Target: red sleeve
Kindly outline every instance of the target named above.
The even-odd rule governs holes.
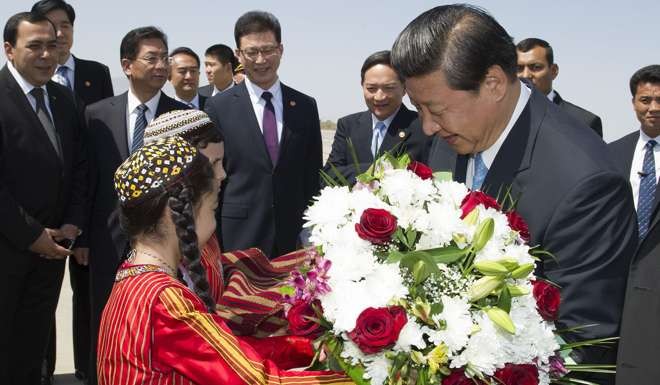
[[[315,353],[312,344],[312,340],[306,337],[294,336],[281,336],[262,338],[258,338],[247,336],[243,336],[238,338],[244,341],[254,348],[254,349],[261,357],[273,361],[279,368],[284,369],[300,368],[308,366],[311,362]]]
[[[152,349],[152,361],[154,369],[166,372],[174,371],[196,383],[205,384],[209,383],[236,384],[296,384],[302,385],[325,384],[352,384],[351,380],[344,375],[335,372],[321,371],[300,371],[296,372],[280,370],[272,360],[262,358],[247,342],[237,339],[230,331],[219,316],[205,312],[203,302],[192,293],[185,289],[170,287],[162,291],[152,311],[153,340]]]

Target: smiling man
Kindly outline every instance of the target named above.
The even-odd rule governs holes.
[[[96,344],[101,314],[109,296],[114,281],[116,270],[125,253],[128,242],[120,228],[117,207],[117,197],[112,182],[115,170],[128,156],[143,145],[143,136],[147,124],[163,113],[175,110],[188,109],[188,105],[175,101],[160,90],[167,80],[169,65],[167,39],[164,33],[156,27],[149,26],[135,29],[127,33],[121,41],[120,50],[120,61],[122,69],[129,81],[129,90],[123,94],[97,102],[86,108],[85,114],[90,137],[90,145],[94,163],[94,171],[91,222],[89,233],[90,241],[90,266],[92,323],[92,352],[96,352]],[[90,383],[95,384],[96,355],[92,354],[89,373]]]
[[[365,102],[368,110],[343,117],[338,120],[331,153],[323,170],[334,177],[333,165],[350,182],[361,172],[365,171],[375,158],[387,150],[398,154],[407,153],[415,160],[425,162],[431,141],[423,133],[415,112],[408,110],[402,102],[405,90],[402,80],[390,64],[390,51],[381,51],[368,56],[361,69],[361,84]],[[349,139],[355,151],[360,169],[356,172]]]
[[[218,237],[225,251],[258,247],[271,258],[295,250],[299,243],[303,212],[312,198],[319,190],[319,171],[322,161],[322,147],[318,110],[314,99],[281,83],[278,74],[283,48],[279,21],[270,12],[252,11],[241,16],[235,24],[234,33],[237,48],[235,52],[244,68],[246,76],[243,82],[208,100],[206,111],[225,137],[225,169],[227,173],[219,215]]]
[[[639,129],[610,144],[609,148],[621,167],[623,173],[630,181],[637,211],[640,243],[630,269],[621,329],[621,337],[617,367],[617,384],[630,384],[647,385],[656,384],[660,375],[660,368],[652,357],[660,356],[660,338],[658,331],[660,308],[660,217],[658,213],[659,193],[657,183],[660,173],[658,157],[660,153],[660,74],[660,65],[655,64],[641,68],[631,77],[630,86],[632,97],[632,106],[640,125]]]
[[[598,325],[579,334],[566,336],[569,340],[617,336],[626,280],[624,273],[637,244],[634,210],[628,181],[618,173],[601,139],[588,130],[580,130],[577,122],[530,85],[519,80],[516,71],[516,49],[510,36],[494,18],[481,9],[467,5],[448,5],[434,8],[417,17],[401,32],[392,49],[392,63],[405,79],[407,93],[418,110],[425,134],[436,136],[430,163],[434,169],[452,171],[456,180],[494,195],[509,189],[517,210],[528,223],[531,236],[530,245],[537,245],[553,254],[556,259],[546,258],[538,267],[537,274],[559,285],[562,297],[558,328],[590,324]],[[590,348],[575,352],[576,360],[592,363],[614,363],[616,350]]]
[[[175,100],[188,105],[190,108],[199,109],[203,109],[207,98],[198,93],[200,66],[199,58],[196,53],[187,47],[179,47],[170,52],[170,67],[169,80],[175,91]]]

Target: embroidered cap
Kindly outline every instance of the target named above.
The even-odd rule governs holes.
[[[176,135],[184,136],[193,132],[209,126],[213,124],[209,117],[205,112],[193,109],[188,110],[175,110],[162,114],[151,122],[145,129],[144,138],[144,143],[147,144],[154,142],[160,139]]]
[[[186,141],[178,136],[171,136],[143,146],[123,162],[116,171],[114,177],[115,189],[122,204],[132,204],[165,191],[182,177],[197,154],[197,150]]]

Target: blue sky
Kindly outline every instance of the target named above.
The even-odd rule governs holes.
[[[316,98],[322,119],[336,119],[344,115],[365,109],[360,86],[359,69],[365,57],[378,50],[389,49],[399,32],[418,14],[441,3],[421,0],[395,1],[354,0],[316,1],[281,0],[277,1],[228,1],[116,0],[112,1],[70,0],[77,13],[73,53],[80,57],[100,61],[109,66],[114,79],[123,77],[119,63],[119,42],[127,31],[138,26],[157,25],[168,35],[170,48],[182,45],[188,46],[201,55],[210,44],[223,43],[233,47],[233,24],[243,12],[255,9],[269,10],[279,18],[283,31],[284,55],[280,69],[280,77],[283,82]],[[632,110],[628,82],[633,72],[642,66],[660,63],[660,38],[658,33],[660,2],[645,0],[632,2],[610,1],[544,1],[501,0],[472,2],[489,11],[517,41],[527,37],[542,37],[553,45],[560,72],[554,85],[564,98],[601,116],[606,140],[610,141],[636,129],[638,125]],[[31,7],[32,1],[5,1],[0,4],[2,23],[13,14]],[[201,83],[206,85],[206,78],[202,75]],[[6,62],[3,54],[0,63]]]

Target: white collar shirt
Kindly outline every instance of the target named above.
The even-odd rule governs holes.
[[[266,103],[266,102],[261,96],[263,92],[268,91],[273,95],[271,101],[274,107],[277,126],[278,143],[281,139],[283,127],[283,96],[279,79],[267,90],[265,90],[253,83],[246,76],[245,82],[254,112],[260,128],[263,135],[263,115]]]
[[[45,104],[52,121],[54,122],[53,116],[49,101],[49,97],[46,85],[40,87],[36,87],[27,81],[16,69],[11,62],[8,61],[7,64],[8,69],[14,78],[25,95],[29,103],[34,111],[36,112],[36,99],[30,92],[35,88],[41,88],[44,92]]]
[[[143,104],[129,89],[128,94],[128,98],[126,114],[127,124],[127,144],[129,151],[133,142],[133,136],[135,125],[138,115],[138,111],[137,107]],[[160,89],[151,99],[144,103],[148,107],[144,115],[148,125],[154,118],[161,95]]]

